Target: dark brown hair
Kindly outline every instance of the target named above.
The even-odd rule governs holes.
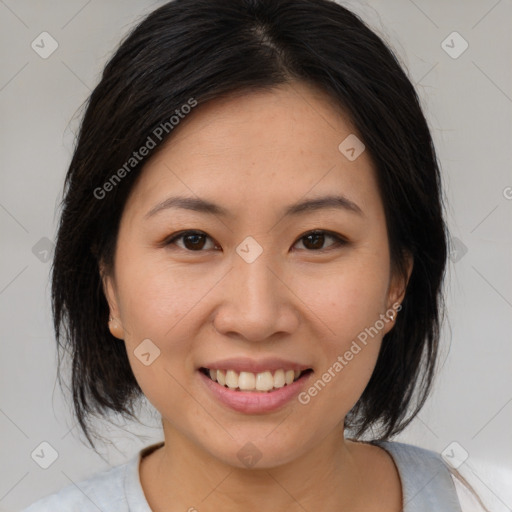
[[[103,75],[88,101],[65,183],[62,210],[52,270],[52,303],[59,354],[66,349],[72,360],[72,391],[76,418],[91,444],[89,421],[91,413],[106,414],[113,411],[133,418],[134,405],[142,393],[131,370],[124,343],[111,335],[108,328],[109,309],[100,283],[99,260],[111,271],[118,229],[125,201],[147,159],[141,159],[105,194],[95,194],[124,166],[152,133],[193,97],[198,109],[207,101],[236,92],[267,89],[292,81],[303,81],[322,89],[349,115],[375,165],[386,217],[393,270],[405,274],[405,255],[412,254],[414,266],[395,326],[384,338],[376,367],[364,392],[346,419],[346,426],[358,437],[370,429],[375,439],[384,440],[402,430],[422,407],[431,386],[437,357],[443,302],[441,290],[447,256],[447,235],[443,217],[440,175],[432,138],[413,86],[389,47],[353,13],[330,0],[174,0],[151,13],[124,40],[104,69]],[[173,134],[171,129],[157,143],[152,155]]]

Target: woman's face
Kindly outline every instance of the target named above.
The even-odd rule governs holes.
[[[252,454],[260,459],[258,467],[270,467],[297,459],[342,429],[343,419],[361,395],[373,372],[382,338],[393,326],[390,313],[401,299],[404,283],[392,278],[385,218],[372,162],[356,138],[348,118],[323,93],[296,82],[267,91],[219,100],[198,107],[176,128],[172,139],[145,167],[126,204],[121,221],[113,273],[104,283],[112,314],[121,328],[132,370],[146,397],[162,415],[167,444],[179,438],[201,454],[241,468]],[[272,391],[238,391],[207,378],[202,368],[221,369],[231,387],[273,387]],[[282,385],[287,372],[310,369],[292,384]]]

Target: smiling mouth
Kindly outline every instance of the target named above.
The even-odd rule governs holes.
[[[300,379],[305,375],[310,373],[314,370],[308,369],[303,371],[279,369],[273,372],[267,371],[258,373],[246,372],[237,372],[233,370],[218,370],[201,367],[199,371],[221,386],[237,391],[268,393],[289,385]]]

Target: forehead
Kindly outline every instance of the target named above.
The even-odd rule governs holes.
[[[204,198],[221,198],[227,207],[255,203],[294,202],[304,196],[324,195],[335,191],[344,192],[363,207],[374,201],[379,202],[373,163],[365,150],[354,160],[349,160],[339,149],[340,143],[357,135],[349,118],[330,96],[304,83],[293,83],[262,91],[255,91],[213,100],[198,107],[180,122],[165,145],[145,166],[134,191],[132,200],[142,207],[163,199],[171,191]]]
[[[241,91],[225,97],[212,100],[200,106],[181,122],[166,145],[167,150],[186,148],[188,153],[195,154],[225,155],[227,149],[232,156],[259,156],[258,160],[268,157],[302,154],[309,151],[325,150],[330,144],[329,153],[336,153],[338,144],[332,147],[332,142],[338,140],[340,136],[356,132],[349,117],[331,97],[317,88],[301,82],[295,82],[276,86],[269,90]],[[324,140],[328,132],[333,139]]]

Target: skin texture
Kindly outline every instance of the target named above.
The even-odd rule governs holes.
[[[113,273],[104,276],[104,287],[114,321],[110,322],[111,333],[124,340],[133,372],[145,395],[162,416],[166,444],[141,461],[141,482],[150,506],[156,511],[187,510],[193,506],[202,511],[261,510],[401,510],[401,485],[392,459],[380,448],[343,439],[343,419],[362,393],[374,369],[382,338],[395,324],[391,321],[305,406],[294,399],[279,410],[264,414],[245,414],[228,409],[209,394],[196,369],[208,362],[230,357],[281,357],[313,368],[312,383],[348,350],[360,332],[371,326],[403,296],[406,283],[391,272],[385,217],[372,162],[367,152],[350,162],[337,147],[354,130],[345,114],[324,93],[300,82],[268,90],[218,99],[196,108],[175,130],[169,142],[145,166],[128,199],[121,221]],[[363,214],[332,208],[285,217],[282,210],[289,204],[330,194],[341,194],[357,204]],[[227,209],[232,215],[225,217],[181,209],[165,209],[145,219],[147,212],[173,194],[209,200]],[[254,238],[264,250],[254,262],[246,263],[235,250],[248,235]],[[159,348],[160,355],[149,367],[142,364],[133,352],[148,337]],[[247,442],[252,442],[263,455],[257,465],[249,470],[236,455]],[[203,231],[207,236],[199,249],[182,238],[167,246],[163,242],[181,230]],[[302,238],[311,230],[328,230],[349,241],[340,247],[328,235],[315,251],[313,242]]]

